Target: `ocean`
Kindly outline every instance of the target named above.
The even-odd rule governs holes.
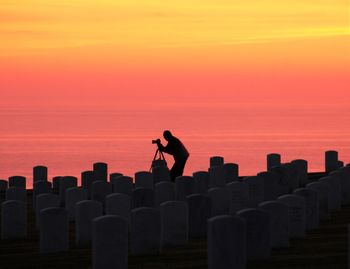
[[[340,159],[346,163],[350,161],[350,109],[346,107],[326,106],[309,107],[305,106],[273,107],[261,105],[256,106],[242,105],[164,105],[139,107],[135,105],[111,107],[88,107],[4,108],[0,108],[0,178],[5,179],[13,175],[25,175],[28,179],[27,187],[32,187],[32,167],[36,165],[44,165],[48,167],[49,177],[64,175],[73,175],[79,178],[82,171],[91,170],[93,162],[106,162],[109,166],[109,172],[119,172],[132,177],[136,171],[149,170],[156,148],[151,142],[152,139],[162,138],[162,131],[168,129],[183,142],[191,154],[184,172],[188,176],[195,171],[208,169],[210,156],[218,155],[224,157],[226,162],[239,163],[239,175],[253,175],[266,169],[266,154],[274,152],[281,153],[283,162],[301,158],[309,161],[309,171],[324,171],[324,151],[329,150],[338,150]],[[171,155],[165,155],[170,167],[173,162]]]

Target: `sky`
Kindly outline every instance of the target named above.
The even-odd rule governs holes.
[[[349,84],[350,56],[349,4],[348,0],[305,0],[301,1],[249,0],[178,0],[174,1],[152,0],[0,0],[0,85],[1,93],[0,106],[5,107],[43,106],[142,106],[156,103],[160,105],[177,104],[197,105],[206,104],[216,105],[233,104],[247,106],[263,104],[276,105],[334,105],[347,104],[350,100]]]

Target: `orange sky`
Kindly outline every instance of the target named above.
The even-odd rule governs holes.
[[[213,103],[217,104],[230,103],[250,104],[255,103],[346,104],[350,101],[349,80],[350,61],[349,16],[349,5],[347,0],[294,1],[252,0],[248,1],[206,0],[182,0],[172,1],[150,0],[84,0],[14,0],[8,1],[0,0],[0,85],[2,106],[45,105],[141,105],[157,100],[161,103],[186,103],[190,104]]]

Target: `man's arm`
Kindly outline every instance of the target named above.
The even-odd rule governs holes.
[[[172,154],[171,148],[169,147],[169,143],[165,146],[162,145],[160,141],[159,142],[158,144],[157,142],[158,148],[161,152],[169,153],[167,154]]]

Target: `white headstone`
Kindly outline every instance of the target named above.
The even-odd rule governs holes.
[[[207,192],[209,184],[209,173],[206,171],[198,171],[193,173],[194,182],[195,188],[195,193],[200,193],[204,194]]]
[[[272,168],[276,166],[280,166],[281,164],[281,155],[277,153],[271,153],[267,155],[267,169],[268,171],[272,169]]]
[[[145,188],[154,189],[154,185],[152,173],[151,173],[147,171],[141,171],[136,173],[135,174],[135,188],[140,188],[138,187]]]
[[[238,211],[247,207],[248,206],[249,198],[249,186],[247,182],[243,181],[236,181],[238,182],[233,182],[228,184],[227,186],[228,188],[231,192],[231,204],[230,208],[231,214],[232,214]]]
[[[62,205],[64,205],[65,201],[65,193],[66,189],[74,187],[77,187],[77,178],[72,176],[64,176],[61,178],[60,185],[59,193],[61,204]]]
[[[273,171],[271,170],[267,172],[261,172],[256,175],[263,179],[264,185],[264,201],[269,201],[274,200],[278,197],[278,193],[279,175]]]
[[[93,170],[95,171],[95,175],[97,180],[103,180],[101,181],[107,182],[108,170],[108,165],[105,163],[102,162],[98,162],[93,164]]]
[[[130,196],[125,194],[119,193],[112,193],[114,194],[107,195],[106,198],[106,214],[113,215],[117,215],[123,217],[129,222],[130,218],[131,206],[131,201]]]
[[[224,166],[222,165],[218,166],[214,166],[209,168],[209,188],[218,187],[222,187],[226,185],[226,181],[225,177]]]
[[[152,174],[154,182],[155,183],[161,182],[164,181],[170,181],[170,176],[168,167],[164,166],[157,166],[152,168]]]
[[[276,192],[277,196],[283,195],[288,193],[289,191],[289,181],[290,177],[288,168],[284,166],[277,166],[272,168],[269,170],[277,174],[279,179]]]
[[[232,199],[232,193],[230,189],[226,187],[222,187],[220,188],[212,188],[208,190],[208,195],[211,199],[212,208],[211,209],[211,216],[213,217],[221,215],[229,215],[230,213],[230,207]]]
[[[52,190],[51,185],[52,187],[52,183],[47,181],[35,181],[33,185],[33,208],[36,209],[36,198],[38,195],[47,193],[51,193]]]
[[[177,246],[184,245],[188,243],[188,206],[186,202],[178,201],[170,201],[162,203],[160,206],[161,216],[161,243],[162,247],[167,246]]]
[[[173,182],[169,182],[163,181],[164,182],[160,182],[155,185],[155,204],[157,207],[160,206],[161,203],[168,201],[174,201],[175,199],[175,185]]]
[[[259,204],[258,208],[268,213],[270,217],[270,242],[272,248],[284,248],[289,247],[289,209],[287,205],[283,203],[276,201],[268,201]]]
[[[151,189],[141,188],[137,188],[133,191],[132,196],[132,207],[133,209],[141,207],[154,207],[155,205],[154,191]]]
[[[341,181],[339,177],[335,176],[328,176],[319,179],[319,182],[327,184],[329,188],[329,198],[330,196],[329,205],[329,210],[332,211],[340,210],[341,206],[341,200],[342,196],[341,187]]]
[[[94,219],[93,222],[92,257],[93,269],[128,269],[128,225],[127,221],[123,218],[117,216],[108,215],[100,217]]]
[[[193,238],[205,237],[207,233],[207,221],[211,216],[211,199],[205,195],[199,194],[193,194],[188,196],[187,195],[187,200],[189,216],[189,236]]]
[[[0,180],[0,192],[5,192],[7,190],[8,186],[8,181],[1,179]]]
[[[109,180],[112,184],[112,179],[115,178],[122,176],[123,176],[123,174],[118,172],[113,172],[115,173],[111,173],[109,176]]]
[[[252,176],[250,177],[245,177],[244,180],[245,181],[248,183],[249,189],[249,197],[248,206],[251,207],[257,207],[259,203],[260,203],[264,201],[264,179],[258,176]]]
[[[193,194],[195,190],[194,180],[193,177],[187,176],[180,176],[175,179],[175,187],[176,199],[180,201],[186,201],[186,197],[189,195]]]
[[[87,245],[91,242],[92,238],[92,220],[103,215],[103,206],[101,202],[90,200],[80,201],[80,202],[76,203],[75,208],[75,235],[76,233],[75,240],[77,245]]]
[[[282,165],[288,169],[289,177],[289,192],[291,192],[296,189],[299,188],[299,177],[298,170],[296,165],[292,163],[286,163]]]
[[[101,202],[104,206],[105,204],[105,200],[106,196],[112,193],[112,187],[111,183],[100,180],[93,182],[92,186],[91,195],[91,199],[97,201]]]
[[[91,197],[91,193],[92,185],[94,181],[97,181],[96,174],[96,172],[94,171],[85,171],[81,173],[81,186],[85,189],[87,190],[88,196],[89,197]]]
[[[238,164],[234,163],[225,163],[223,166],[224,171],[224,175],[226,184],[230,183],[231,182],[236,181],[238,180],[239,172],[238,173],[239,168]]]
[[[11,178],[10,176],[8,180],[9,186],[10,187],[21,187],[25,189],[26,189],[26,178],[23,176],[11,176]]]
[[[333,176],[335,174],[340,178],[342,195],[341,201],[342,199],[342,205],[349,205],[350,203],[350,166],[346,166],[346,167],[341,168],[334,172],[333,172],[329,174]]]
[[[320,220],[326,220],[330,219],[329,204],[329,194],[328,185],[324,183],[318,182],[314,182],[306,185],[306,188],[311,189],[317,191],[318,195],[319,209],[319,214]]]
[[[36,217],[36,227],[39,228],[40,223],[39,218],[40,220],[40,211],[47,208],[54,207],[60,207],[60,201],[59,196],[54,194],[48,193],[44,193],[36,196],[36,211],[35,209]]]
[[[308,162],[305,160],[299,159],[297,160],[293,160],[292,163],[293,164],[296,166],[299,176],[299,186],[305,187],[304,186],[309,183],[308,178]]]
[[[293,194],[299,195],[303,197],[305,200],[306,210],[305,208],[306,216],[306,230],[313,230],[318,228],[319,226],[319,219],[320,221],[319,212],[319,208],[318,195],[317,191],[310,189],[304,188],[300,188],[295,190],[294,190]]]
[[[74,187],[72,188],[67,188],[65,194],[66,194],[65,201],[65,207],[68,213],[68,217],[70,221],[76,220],[75,219],[75,204],[78,202],[85,200],[87,200],[88,196],[87,194],[87,190],[83,188]]]
[[[43,166],[36,166],[34,167],[33,168],[33,184],[37,181],[47,181],[47,174],[48,170],[47,167]]]
[[[244,220],[236,216],[218,216],[208,220],[208,269],[246,269],[246,225]]]
[[[119,176],[121,177],[112,178],[111,184],[112,182],[113,186],[113,192],[116,193],[123,193],[129,195],[131,195],[133,190],[133,181],[132,177],[126,176]]]
[[[60,176],[56,176],[52,178],[52,189],[55,191],[59,191],[60,182],[62,177]]]
[[[254,209],[250,208],[248,209],[244,209],[237,212],[237,216],[242,217],[246,222],[247,255],[247,260],[265,260],[269,258],[271,250],[270,235],[270,218],[268,213],[259,209]]]
[[[69,247],[69,227],[68,214],[66,210],[62,208],[57,208],[51,207],[40,211],[40,253],[50,253],[63,252],[68,251]]]
[[[25,203],[27,202],[26,191],[24,188],[20,187],[9,187],[6,191],[6,201],[11,200],[16,200],[21,201]]]
[[[302,197],[298,195],[292,194],[289,194],[281,196],[276,200],[283,203],[287,205],[289,209],[288,211],[289,213],[289,234],[291,238],[304,238],[305,236],[306,225],[305,204],[305,199]]]
[[[328,172],[334,171],[338,169],[338,152],[336,151],[332,151],[326,151],[325,154],[325,171]]]
[[[1,239],[27,238],[27,213],[26,204],[21,201],[17,200],[9,200],[1,203]]]
[[[160,254],[161,232],[161,221],[160,210],[153,208],[142,207],[132,210],[131,214],[130,237],[130,241],[131,253],[136,256],[139,255],[156,254]]]
[[[224,163],[224,158],[220,156],[214,156],[210,157],[210,167],[219,166],[223,165]]]

